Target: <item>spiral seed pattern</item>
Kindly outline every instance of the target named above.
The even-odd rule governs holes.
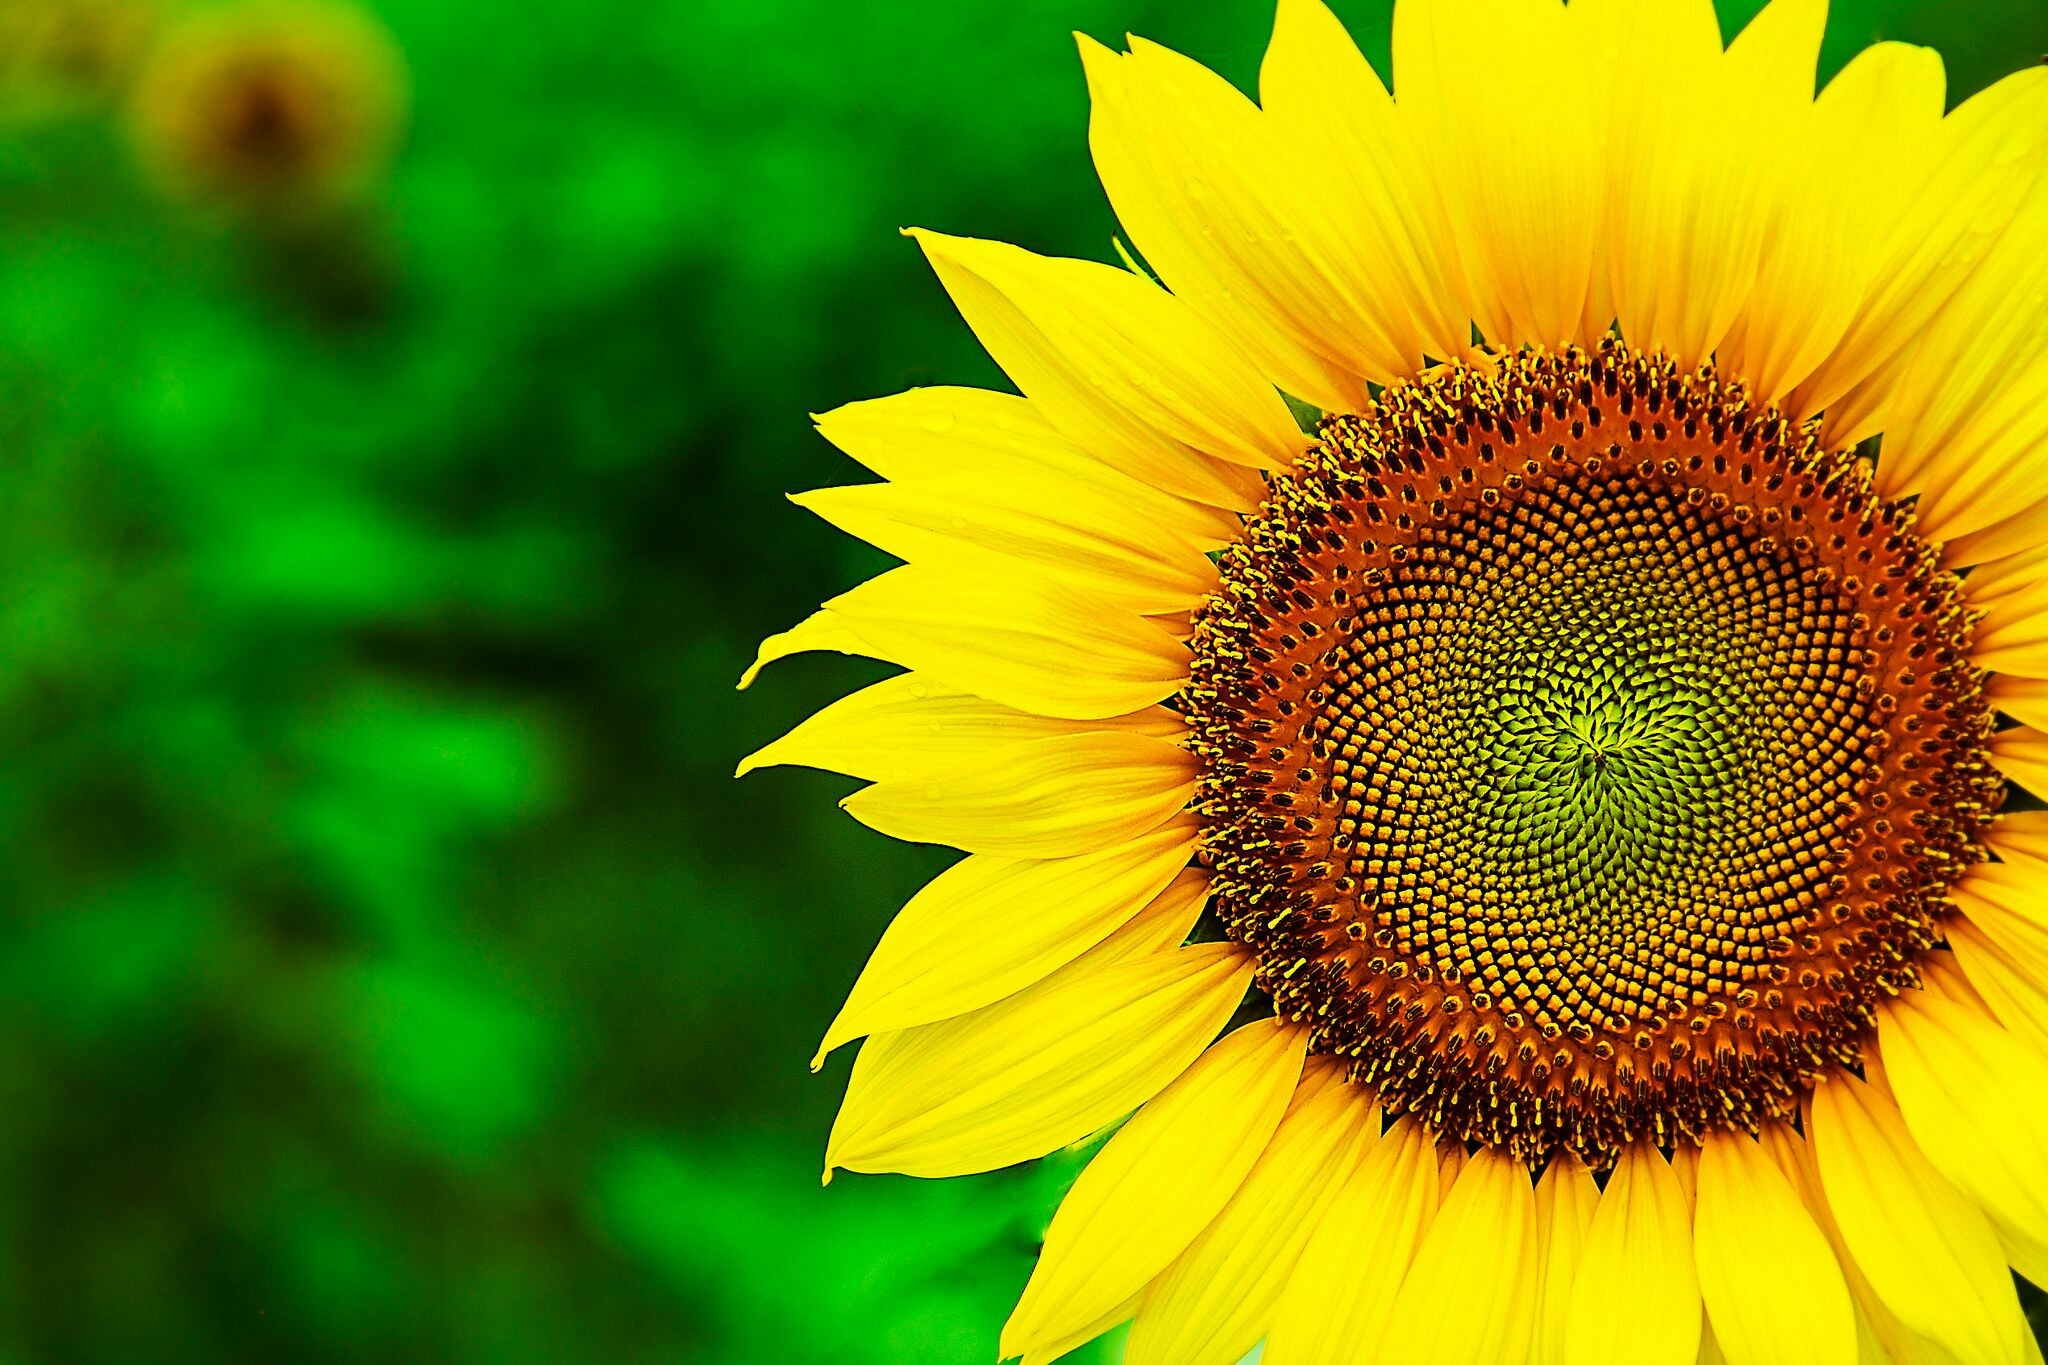
[[[1877,1000],[1914,980],[1914,956],[1938,941],[1948,882],[1973,859],[2002,787],[1986,753],[1990,723],[1956,581],[1912,533],[1910,510],[1876,498],[1864,466],[1716,380],[1611,345],[1599,352],[1496,357],[1388,391],[1368,414],[1335,418],[1223,562],[1223,590],[1198,618],[1188,711],[1205,770],[1198,805],[1225,928],[1259,953],[1261,985],[1396,1112],[1418,1112],[1446,1137],[1508,1145],[1531,1160],[1568,1148],[1600,1166],[1634,1137],[1692,1141],[1705,1129],[1787,1114],[1826,1068],[1856,1064]]]

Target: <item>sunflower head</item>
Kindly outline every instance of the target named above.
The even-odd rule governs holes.
[[[1911,529],[1911,510],[1874,496],[1867,468],[1742,394],[1607,341],[1597,353],[1523,354],[1449,367],[1386,395],[1364,415],[1334,417],[1223,560],[1222,590],[1198,611],[1187,700],[1194,749],[1204,758],[1202,851],[1221,918],[1262,959],[1257,980],[1390,1105],[1427,1114],[1433,1129],[1543,1158],[1564,1147],[1604,1169],[1633,1138],[1694,1142],[1709,1128],[1793,1116],[1800,1095],[1831,1067],[1855,1063],[1878,1001],[1915,981],[1914,958],[1936,941],[1948,883],[1983,855],[1978,836],[2003,796],[1961,587]]]
[[[1136,39],[1123,55],[1083,41],[1095,165],[1134,249],[1122,268],[919,231],[938,278],[1019,394],[929,388],[835,410],[820,430],[884,481],[800,495],[798,502],[904,561],[763,644],[756,666],[805,650],[868,655],[905,671],[831,706],[743,764],[808,763],[869,781],[845,807],[877,830],[968,854],[903,907],[825,1037],[825,1051],[864,1035],[827,1166],[942,1176],[1027,1160],[1122,1122],[1063,1203],[1001,1349],[1043,1362],[1129,1318],[1134,1365],[1229,1365],[1264,1338],[1266,1365],[1425,1360],[1471,1365],[2031,1360],[2011,1271],[2048,1283],[2048,822],[2011,792],[2048,790],[2048,246],[2048,70],[2025,71],[1947,111],[1939,59],[1901,43],[1874,46],[1816,91],[1822,0],[1776,0],[1726,41],[1707,0],[1400,0],[1390,92],[1318,0],[1283,0],[1255,102],[1185,58]]]

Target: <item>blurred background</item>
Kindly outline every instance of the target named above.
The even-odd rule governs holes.
[[[646,1362],[984,1365],[1074,1157],[963,1182],[849,1177],[819,1189],[820,1153],[851,1050],[813,1078],[804,1063],[887,917],[944,859],[867,834],[834,808],[851,783],[806,771],[730,780],[737,758],[876,672],[835,655],[790,660],[744,697],[731,689],[755,643],[883,563],[781,501],[781,493],[859,477],[811,431],[805,413],[927,382],[1000,383],[897,228],[906,222],[1107,258],[1113,225],[1088,168],[1085,94],[1068,30],[1147,33],[1250,83],[1271,17],[1266,0],[495,0],[235,0],[0,0],[0,1312],[0,1362]],[[1827,66],[1880,35],[1938,44],[1961,95],[2048,51],[2044,0],[1836,0]],[[1387,3],[1337,5],[1385,70]]]

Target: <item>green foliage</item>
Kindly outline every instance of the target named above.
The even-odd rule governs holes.
[[[138,0],[6,0],[0,41],[0,691],[0,886],[0,1361],[838,1362],[984,1362],[1072,1159],[966,1182],[815,1178],[847,1058],[810,1078],[803,1063],[888,915],[943,859],[857,832],[831,805],[846,783],[811,773],[729,780],[738,757],[867,674],[839,658],[792,661],[743,699],[730,688],[757,640],[881,563],[782,503],[781,492],[851,478],[804,414],[917,383],[996,380],[896,227],[907,222],[1106,257],[1113,226],[1086,164],[1086,105],[1067,30],[1146,32],[1251,80],[1265,8],[1226,0],[840,4],[819,0],[381,0],[412,81],[410,131],[390,170],[343,210],[265,216],[158,194],[137,163],[123,93],[148,25],[82,49],[19,17],[148,11]],[[2038,1],[1844,0],[1835,55],[1879,33],[1941,42],[1963,88],[2030,60],[2048,41]],[[1383,65],[1385,5],[1343,7]]]

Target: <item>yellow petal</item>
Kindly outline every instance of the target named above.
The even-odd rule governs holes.
[[[2048,1055],[2048,987],[2041,978],[2022,969],[2017,960],[1970,919],[1951,920],[1943,929],[1948,942],[1970,984],[1983,997],[2001,1023],[2044,1055]]]
[[[1414,1361],[1455,1361],[1462,1365],[1523,1365],[1532,1336],[1538,1287],[1535,1262],[1538,1246],[1535,1199],[1527,1167],[1495,1148],[1483,1148],[1466,1161],[1426,1234],[1397,1295],[1385,1337],[1374,1360],[1393,1365]]]
[[[1326,409],[1358,411],[1368,396],[1360,371],[1344,362],[1338,344],[1350,325],[1348,302],[1299,228],[1314,217],[1298,202],[1303,177],[1290,170],[1300,151],[1277,139],[1257,108],[1227,82],[1187,58],[1136,39],[1127,58],[1083,37],[1080,46],[1091,98],[1090,145],[1099,177],[1121,224],[1173,295],[1247,348],[1265,373],[1285,390]]]
[[[2011,618],[2024,614],[2023,602],[2038,601],[2043,578],[2048,576],[2048,546],[2023,553],[1999,558],[1993,562],[1977,562],[1963,584],[1965,594],[1973,606],[1985,610],[1988,616],[2008,625]],[[1981,643],[1984,631],[1981,626],[1976,641]]]
[[[956,1018],[871,1037],[862,1047],[828,1145],[827,1168],[939,1176],[973,1173],[1028,1160],[1077,1141],[1149,1100],[1189,1066],[1226,1023],[1248,985],[1252,960],[1234,944],[1210,943],[1120,958],[1114,938],[1016,996]]]
[[[1878,464],[1879,485],[1891,496],[1918,495],[1916,519],[1923,535],[1947,540],[1984,530],[2048,498],[2048,294],[2048,177],[2043,178],[1995,246],[1919,339],[1904,370],[1886,375],[1884,453]],[[2037,117],[2048,123],[2048,100],[2041,100]]]
[[[2002,812],[1994,823],[1989,826],[1983,836],[1988,847],[2003,860],[2029,860],[2040,865],[2039,871],[2048,872],[2048,810],[2018,810]]]
[[[1216,588],[1216,568],[1195,543],[1131,505],[1079,483],[992,484],[982,480],[949,479],[839,487],[794,495],[792,500],[847,532],[911,563],[963,566],[984,571],[1050,578],[1140,612],[1184,611]]]
[[[1985,697],[1995,710],[2030,727],[2041,729],[2048,726],[2048,680],[2024,678],[2005,673],[1994,673],[1985,688]]]
[[[1126,1346],[1124,1365],[1234,1365],[1270,1327],[1272,1311],[1332,1192],[1354,1172],[1379,1129],[1378,1111],[1366,1093],[1342,1080],[1337,1068],[1322,1063],[1305,1072],[1296,1100],[1236,1193],[1216,1218],[1148,1289]]]
[[[1022,1351],[1021,1365],[1048,1365],[1136,1316],[1141,1296],[1134,1295],[1115,1308],[1106,1312],[1087,1325],[1041,1345]]]
[[[1669,1162],[1648,1143],[1640,1141],[1626,1151],[1608,1181],[1588,1228],[1566,1318],[1564,1358],[1579,1365],[1692,1365],[1701,1340],[1701,1306],[1686,1194]]]
[[[1695,162],[1721,161],[1704,148],[1705,128],[1720,103],[1718,85],[1721,54],[1720,32],[1710,2],[1687,0],[1641,5],[1629,0],[1575,0],[1568,8],[1569,23],[1590,77],[1604,176],[1601,253],[1594,264],[1613,314],[1631,343],[1647,350],[1667,346],[1678,333],[1686,268],[1679,258],[1675,224],[1697,196],[1688,186]],[[1720,245],[1704,240],[1699,245],[1717,251]],[[1674,356],[1690,368],[1690,356]]]
[[[2011,512],[1984,529],[1956,536],[1939,544],[1940,557],[1945,567],[1957,570],[2018,554],[2037,550],[2048,543],[2048,500],[2042,500]]]
[[[1758,1143],[1797,1191],[1811,1219],[1827,1241],[1849,1290],[1856,1323],[1859,1365],[1916,1365],[1924,1359],[1930,1365],[1942,1365],[1943,1357],[1927,1355],[1929,1345],[1905,1329],[1884,1305],[1849,1254],[1824,1193],[1810,1142],[1786,1122],[1772,1121],[1761,1126]]]
[[[2037,175],[2038,154],[2048,139],[2048,73],[2028,71],[2011,76],[1968,100],[1942,121],[1925,158],[1913,158],[1909,146],[1895,172],[1904,185],[1868,296],[1835,349],[1791,397],[1789,409],[1800,417],[1827,409],[1824,438],[1831,445],[1846,445],[1885,426],[1883,395],[1871,393],[1866,401],[1846,405],[1840,401],[1915,342],[1968,278],[2025,199]]]
[[[2006,674],[2016,673],[2037,679],[2048,678],[2048,627],[2042,623],[2048,616],[2048,539],[2032,550],[1974,566],[1962,582],[1969,604],[1983,613],[1975,631],[1971,652],[1972,662],[1983,668]]]
[[[1969,924],[2013,964],[2024,979],[2036,982],[2048,981],[2048,896],[2048,871],[2037,858],[2001,849],[2006,862],[1975,865],[1951,890],[1951,896]],[[2014,817],[2007,817],[1992,829],[1995,833]],[[1959,941],[1953,932],[1950,941]]]
[[[1406,1116],[1393,1125],[1334,1196],[1282,1292],[1261,1365],[1348,1365],[1357,1358],[1360,1344],[1380,1341],[1403,1277],[1436,1210],[1438,1168],[1433,1138],[1415,1119]]]
[[[1595,102],[1585,98],[1559,100],[1556,92],[1590,90],[1591,66],[1563,6],[1554,0],[1405,0],[1394,9],[1393,40],[1396,107],[1408,135],[1430,151],[1445,222],[1459,258],[1458,275],[1469,285],[1468,309],[1490,341],[1509,346],[1527,343],[1552,345],[1584,339],[1582,324],[1604,227],[1604,172],[1598,151]]]
[[[1697,1146],[1679,1145],[1669,1155],[1669,1163],[1684,1193],[1689,1211],[1696,1201],[1697,1171],[1700,1150]]]
[[[1753,1138],[1734,1130],[1709,1133],[1701,1153],[1694,1221],[1694,1252],[1701,1294],[1718,1348],[1731,1365],[1767,1365],[1791,1359],[1813,1365],[1856,1365],[1857,1337],[1851,1297],[1835,1255],[1793,1186]]]
[[[1811,1104],[1812,1145],[1826,1199],[1846,1247],[1876,1295],[1906,1329],[1977,1365],[2021,1365],[2026,1333],[2006,1264],[1990,1225],[1980,1212],[1937,1172],[1915,1144],[1893,1104],[1869,1084],[1839,1072],[1815,1090]]]
[[[896,780],[939,768],[966,756],[1020,741],[1074,734],[1082,730],[1112,730],[1172,741],[1185,734],[1184,720],[1161,707],[1091,722],[1073,722],[1015,710],[912,672],[892,677],[840,699],[741,762],[735,776],[776,765],[807,766],[872,781]]]
[[[1805,139],[1825,5],[1822,0],[1775,0],[1743,32],[1724,58],[1712,6],[1704,0],[1672,0],[1656,4],[1592,4],[1584,16],[1598,38],[1618,44],[1612,68],[1615,90],[1609,158],[1614,186],[1608,233],[1609,282],[1621,331],[1637,347],[1665,351],[1687,369],[1706,359],[1721,342],[1749,299],[1772,210],[1789,176],[1787,141],[1795,148]]]
[[[1322,0],[1280,0],[1273,35],[1259,73],[1260,97],[1278,143],[1296,149],[1302,161],[1318,169],[1312,180],[1318,212],[1297,225],[1361,319],[1355,334],[1334,338],[1356,368],[1371,377],[1384,364],[1389,378],[1409,373],[1423,357],[1450,358],[1469,346],[1470,321],[1453,274],[1441,206],[1423,164],[1423,156],[1381,81]]]
[[[1274,1021],[1254,1021],[1217,1042],[1175,1082],[1138,1112],[1089,1164],[1062,1202],[1047,1232],[1039,1262],[1002,1334],[1001,1355],[1027,1354],[1084,1329],[1140,1290],[1180,1255],[1237,1190],[1275,1132],[1301,1075],[1308,1030]]]
[[[1915,964],[1919,974],[1921,992],[1933,995],[1951,1003],[1967,1007],[1990,1025],[1995,1019],[1987,1003],[1961,971],[1952,953],[1936,950],[1919,955]],[[1888,1072],[1874,1049],[1870,1054],[1876,1069],[1867,1073],[1870,1079],[1891,1092]]]
[[[1570,1365],[1564,1338],[1571,1292],[1599,1196],[1599,1188],[1583,1163],[1568,1153],[1553,1157],[1536,1189],[1536,1207],[1542,1268],[1536,1326],[1530,1354],[1531,1365]]]
[[[915,235],[953,300],[992,356],[1055,427],[1105,462],[1154,486],[1213,506],[1240,509],[1258,496],[1259,483],[1249,470],[1286,468],[1307,444],[1279,393],[1229,339],[1148,279],[1096,262],[1042,257],[1008,245],[916,231]]]
[[[1206,890],[1206,876],[1186,869],[1196,834],[1192,821],[1180,819],[1131,842],[1086,857],[1023,861],[977,855],[959,861],[911,898],[888,927],[822,1042],[811,1069],[840,1044],[870,1033],[905,1029],[979,1009],[1025,988],[1094,947],[1161,896],[1196,905]]]
[[[864,642],[833,611],[821,609],[790,629],[769,637],[758,647],[756,659],[746,669],[737,686],[742,690],[749,688],[767,664],[803,652],[832,652],[895,661],[875,652]]]
[[[1872,285],[1895,212],[1911,180],[1900,168],[1926,164],[1945,108],[1941,57],[1931,49],[1888,41],[1863,49],[1823,90],[1809,118],[1777,133],[1793,140],[1787,150],[1799,172],[1787,180],[1768,229],[1759,269],[1743,318],[1716,359],[1720,367],[1745,379],[1758,398],[1774,403],[1812,374],[1842,338]]]
[[[1208,550],[1235,541],[1240,523],[1234,515],[1176,497],[1111,468],[1064,436],[1022,396],[967,388],[931,387],[849,404],[815,418],[820,434],[864,466],[893,483],[968,482],[1018,489],[1020,496],[1050,497],[1058,489],[1084,485],[1147,519],[1169,526]]]
[[[849,813],[879,832],[907,841],[944,844],[975,852],[1015,858],[1057,858],[1087,854],[1143,836],[1185,808],[1195,792],[1197,761],[1188,751],[1166,740],[1117,732],[1085,732],[1015,742],[906,777],[875,783],[841,802]]]
[[[1927,991],[1905,991],[1880,1011],[1879,1041],[1886,1073],[1908,1131],[1932,1165],[1985,1212],[2008,1247],[2020,1247],[2030,1279],[2043,1274],[2042,1238],[2048,1237],[2048,1058],[2024,1044],[1979,1009]]]
[[[2048,795],[2048,734],[2026,726],[2018,726],[1999,731],[1993,735],[1989,748],[1995,766],[2005,775],[2037,795]]]
[[[1096,719],[1136,712],[1174,693],[1187,678],[1188,656],[1185,646],[1166,631],[1136,615],[1048,583],[1027,588],[995,579],[908,565],[882,575],[825,604],[840,622],[884,657],[950,685],[1024,711],[1073,719]]]
[[[1443,1143],[1438,1147],[1440,1203],[1455,1184],[1467,1160],[1467,1153],[1462,1143]]]

